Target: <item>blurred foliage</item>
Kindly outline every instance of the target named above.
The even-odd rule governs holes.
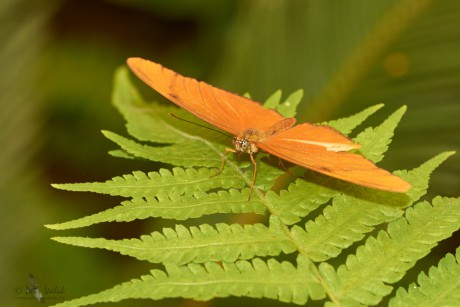
[[[300,88],[306,90],[298,120],[322,121],[349,115],[376,103],[385,103],[391,110],[407,103],[408,111],[396,133],[392,149],[380,165],[390,169],[411,168],[443,151],[460,149],[460,5],[457,0],[303,1],[274,0],[234,1],[141,1],[112,0],[108,1],[46,1],[4,0],[0,6],[1,37],[0,58],[1,155],[0,203],[3,207],[1,244],[6,247],[1,256],[2,298],[9,302],[14,298],[13,287],[27,285],[27,274],[32,271],[40,284],[65,285],[68,298],[94,292],[114,283],[137,275],[148,267],[126,266],[123,258],[106,253],[62,247],[48,241],[49,234],[41,225],[98,211],[113,201],[91,195],[82,198],[49,189],[50,182],[76,182],[102,180],[131,169],[153,170],[149,163],[114,160],[105,153],[113,147],[97,132],[103,129],[122,131],[122,119],[109,103],[114,70],[129,56],[140,56],[154,60],[183,74],[205,80],[220,87],[239,93],[250,92],[253,98],[262,102],[277,88],[288,94]],[[433,176],[430,195],[458,196],[460,189],[460,153],[446,162]],[[127,236],[126,232],[133,236],[155,226],[146,222],[124,229],[116,229],[107,224],[91,230],[91,236]],[[156,97],[152,90],[142,87],[147,97]],[[452,242],[442,248],[453,251]],[[369,124],[380,122],[377,115]]]
[[[31,250],[45,254],[51,251],[43,248],[40,244],[50,245],[42,226],[47,218],[40,205],[45,198],[44,192],[47,188],[41,181],[39,164],[36,160],[37,151],[41,144],[40,132],[43,121],[41,117],[41,102],[44,96],[39,91],[37,79],[40,55],[46,40],[45,26],[50,14],[50,7],[43,7],[36,2],[18,1],[2,1],[0,8],[0,38],[1,42],[0,49],[0,122],[3,126],[0,130],[0,141],[1,145],[0,162],[1,175],[0,182],[0,203],[3,211],[0,217],[0,236],[2,248],[0,255],[0,271],[2,275],[0,282],[0,302],[9,302],[1,305],[12,305],[16,286],[27,285],[28,270],[35,266],[32,262],[41,256],[37,254],[30,254]]]

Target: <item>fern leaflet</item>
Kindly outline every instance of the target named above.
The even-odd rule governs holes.
[[[380,231],[377,237],[371,237],[366,240],[365,244],[359,247],[354,255],[348,257],[346,263],[340,266],[335,273],[331,274],[331,268],[327,263],[320,264],[320,269],[329,271],[327,275],[335,287],[335,296],[341,300],[348,301],[354,301],[366,305],[373,305],[378,303],[382,297],[390,293],[393,288],[388,285],[401,279],[405,272],[413,266],[415,262],[423,257],[440,241],[448,237],[455,231],[460,228],[460,199],[451,199],[438,197],[433,200],[432,206],[427,202],[422,202],[407,210],[406,216],[389,223],[387,231]]]
[[[145,235],[138,239],[113,240],[72,237],[57,237],[53,239],[59,242],[79,246],[94,248],[102,248],[118,252],[141,260],[145,260],[155,263],[160,263],[180,265],[192,262],[199,263],[214,261],[234,262],[239,259],[251,259],[255,257],[276,256],[282,252],[287,253],[294,253],[295,247],[292,243],[284,234],[279,227],[272,226],[269,228],[261,224],[247,225],[243,226],[236,224],[231,225],[220,223],[214,227],[205,224],[188,228],[178,224],[174,229],[166,228],[161,232],[155,232],[149,235]]]
[[[250,262],[246,261],[219,264],[214,262],[208,262],[203,265],[197,264],[190,264],[186,266],[167,266],[166,272],[158,270],[152,270],[150,274],[124,283],[102,292],[68,302],[64,306],[80,306],[90,304],[94,302],[116,302],[129,298],[144,298],[159,299],[178,296],[200,300],[208,300],[214,297],[243,296],[258,298],[264,297],[279,300],[283,302],[293,302],[299,304],[305,304],[309,297],[319,299],[324,297],[324,292],[311,272],[309,260],[305,259],[299,259],[298,268],[287,262],[278,262],[274,259],[264,262],[256,258]]]
[[[418,285],[412,284],[409,286],[408,291],[402,288],[398,289],[394,298],[390,302],[390,307],[405,306],[420,306],[424,305],[437,306],[456,306],[460,301],[460,293],[458,290],[460,287],[460,248],[457,248],[456,255],[448,254],[440,261],[438,267],[431,268],[428,276],[422,271],[418,278]]]

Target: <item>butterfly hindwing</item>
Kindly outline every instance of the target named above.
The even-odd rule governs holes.
[[[282,132],[257,144],[258,147],[269,153],[279,157],[285,160],[332,177],[348,181],[357,184],[373,188],[398,192],[405,192],[411,187],[407,182],[385,170],[378,167],[370,161],[361,155],[349,152],[348,151],[359,148],[359,144],[355,143],[330,127],[307,124],[302,124],[290,129]]]

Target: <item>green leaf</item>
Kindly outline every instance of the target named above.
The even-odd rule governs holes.
[[[199,166],[218,167],[221,163],[221,158],[216,154],[210,156],[208,152],[211,148],[209,146],[205,146],[202,142],[195,140],[188,140],[180,142],[167,146],[155,146],[143,145],[108,131],[103,131],[104,136],[119,145],[128,156],[133,157],[141,158],[153,161],[167,163],[178,166],[190,167],[195,166]],[[223,153],[223,147],[221,151]]]
[[[282,95],[282,91],[280,90],[278,90],[272,94],[265,102],[263,105],[266,108],[271,109],[275,109],[280,103]]]
[[[136,157],[132,155],[131,155],[125,151],[121,150],[112,150],[108,151],[108,154],[112,156],[117,158],[132,159],[136,159]]]
[[[62,223],[45,225],[48,228],[58,230],[70,229],[84,227],[99,223],[115,221],[120,222],[129,222],[138,219],[144,219],[158,217],[165,219],[185,220],[220,213],[245,213],[266,214],[266,208],[260,199],[254,197],[248,202],[249,192],[248,188],[240,192],[234,189],[227,191],[220,191],[208,194],[200,191],[196,192],[192,195],[166,195],[160,194],[155,197],[135,198],[135,199],[123,201],[121,205],[98,213],[71,221]]]
[[[342,134],[347,135],[351,133],[353,129],[354,129],[367,119],[370,116],[380,109],[385,105],[379,103],[378,105],[372,106],[354,115],[344,118],[323,123],[341,132]]]
[[[460,228],[460,199],[436,197],[431,205],[427,202],[418,203],[414,208],[409,208],[406,213],[406,217],[402,217],[394,222],[389,223],[387,231],[380,231],[376,237],[369,237],[364,245],[358,247],[355,255],[350,255],[347,259],[346,264],[340,266],[337,270],[334,279],[335,291],[334,296],[342,300],[350,300],[365,305],[373,305],[378,303],[381,299],[392,291],[392,287],[388,285],[396,282],[402,278],[407,270],[413,266],[416,261],[427,255],[434,246]],[[321,266],[328,266],[324,262]]]
[[[288,189],[280,191],[279,195],[275,193],[269,192],[266,195],[265,199],[270,202],[276,212],[278,217],[287,225],[291,225],[296,223],[320,206],[328,202],[331,198],[337,194],[337,192],[321,185],[320,183],[307,182],[303,180],[297,179],[294,184],[289,185]]]
[[[265,108],[276,109],[279,113],[285,117],[295,117],[297,108],[303,96],[303,91],[301,89],[296,91],[289,95],[283,103],[281,103],[282,93],[281,89],[274,93],[267,99],[263,105]]]
[[[197,263],[202,263],[210,261],[216,261],[233,262],[239,259],[251,259],[257,256],[276,256],[282,252],[287,253],[294,253],[295,247],[280,229],[274,227],[268,228],[261,224],[247,225],[243,226],[236,224],[229,225],[221,223],[215,225],[215,228],[207,224],[203,224],[198,227],[193,226],[189,228],[177,223],[175,229],[164,228],[162,232],[155,232],[149,235],[145,235],[138,239],[110,240],[101,238],[65,237],[55,237],[54,240],[59,242],[82,247],[99,248],[114,251],[142,260],[146,260],[153,263],[160,263],[180,265],[192,262]]]
[[[360,152],[370,160],[375,163],[380,161],[383,159],[383,155],[387,150],[392,138],[394,134],[394,131],[406,110],[407,108],[403,106],[395,112],[386,120],[379,126],[375,128],[367,128],[354,139],[361,145]]]
[[[190,264],[186,266],[167,266],[167,271],[152,270],[151,274],[142,276],[141,279],[135,279],[99,293],[66,302],[64,306],[79,306],[101,302],[116,302],[130,298],[140,298],[161,299],[171,297],[178,297],[191,298],[197,300],[208,300],[214,297],[241,296],[276,299],[283,302],[293,302],[297,304],[306,304],[310,291],[316,299],[324,297],[324,293],[318,286],[318,282],[313,279],[307,263],[300,262],[297,268],[287,262],[278,262],[272,258],[265,262],[256,258],[252,262],[244,261],[239,261],[235,263],[222,263],[208,262],[203,265],[197,264]]]
[[[410,171],[396,171],[395,174],[401,177],[411,183],[412,187],[407,194],[407,195],[411,197],[413,201],[416,201],[426,194],[429,184],[430,176],[432,172],[451,156],[455,154],[455,152],[451,151],[449,152],[445,152],[440,154],[425,162],[421,166]]]
[[[402,306],[456,306],[460,300],[460,293],[458,290],[460,286],[460,248],[457,248],[456,255],[448,254],[440,261],[437,267],[430,268],[428,277],[423,271],[418,277],[418,285],[412,283],[409,287],[407,292],[404,288],[398,288],[396,295],[390,302],[389,306],[393,307]]]
[[[297,107],[301,101],[303,96],[303,90],[301,89],[294,92],[289,96],[286,99],[283,103],[279,104],[276,108],[277,111],[285,117],[295,117],[297,112]]]
[[[323,261],[339,255],[342,250],[363,238],[365,234],[373,230],[375,225],[394,220],[403,214],[402,210],[394,208],[374,202],[368,201],[342,194],[335,197],[332,205],[325,208],[320,216],[313,221],[308,221],[303,229],[298,226],[293,226],[292,233],[298,242],[302,242],[305,247],[302,251],[314,261]]]
[[[216,174],[215,170],[203,168],[199,169],[189,169],[175,168],[171,171],[162,168],[159,172],[151,172],[147,174],[143,172],[138,171],[119,177],[115,177],[105,182],[82,183],[72,184],[54,184],[53,187],[64,190],[73,191],[81,191],[92,192],[111,195],[136,198],[149,197],[154,197],[163,194],[170,194],[174,193],[179,194],[191,194],[197,189],[207,190],[215,188],[228,188],[236,186],[241,186],[241,178],[234,173],[225,170],[218,176],[211,177]]]

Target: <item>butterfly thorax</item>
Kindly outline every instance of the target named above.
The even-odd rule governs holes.
[[[252,154],[258,151],[258,149],[255,143],[262,141],[267,138],[277,134],[291,127],[295,124],[295,118],[287,118],[282,120],[281,120],[263,131],[259,130],[255,128],[250,128],[245,131],[240,135],[233,138],[233,143],[238,154],[244,152]]]
[[[252,154],[258,151],[258,149],[255,143],[256,142],[263,138],[263,133],[260,131],[254,128],[250,128],[240,135],[233,138],[233,143],[238,154],[245,152],[245,153]]]
[[[240,154],[244,152],[250,154],[257,153],[258,149],[254,142],[249,140],[246,138],[234,137],[233,139],[233,143],[237,154]]]

